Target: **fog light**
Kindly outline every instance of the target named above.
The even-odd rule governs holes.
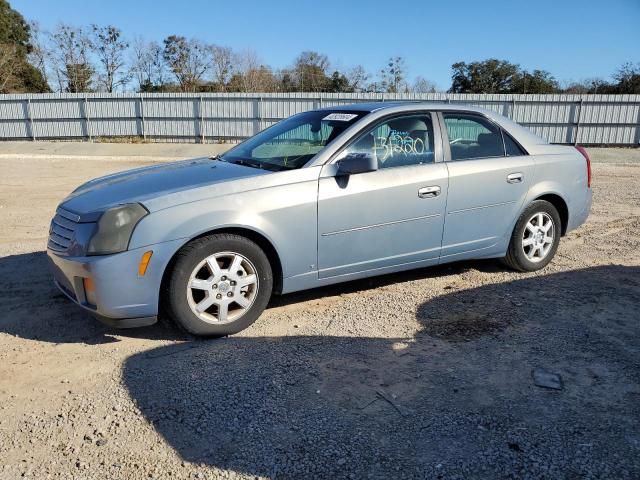
[[[138,271],[138,275],[140,276],[144,276],[146,272],[149,262],[153,253],[152,251],[148,251],[143,254],[143,255],[140,262]]]
[[[95,286],[94,282],[92,278],[83,278],[83,284],[85,296],[86,303],[96,306],[95,290]]]

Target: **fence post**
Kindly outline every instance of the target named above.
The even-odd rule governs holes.
[[[36,136],[35,132],[33,119],[31,107],[31,99],[29,96],[27,99],[27,119],[31,136],[32,141],[36,141]]]
[[[511,108],[511,112],[510,119],[514,121],[515,121],[515,114],[516,102],[515,98],[512,98]]]
[[[88,98],[84,96],[83,101],[83,111],[86,129],[87,134],[89,142],[90,141],[92,141],[91,126],[88,110]]]
[[[578,110],[576,123],[574,141],[574,146],[577,145],[580,125],[582,112],[583,104],[583,98],[580,98],[580,100],[578,104]]]
[[[146,141],[146,128],[145,124],[144,103],[144,98],[141,93],[139,96],[140,108],[140,116],[141,124],[140,122],[141,129],[141,133],[142,139]]]
[[[205,143],[204,119],[203,108],[203,99],[202,95],[200,96],[199,97],[199,106],[200,128],[200,143]]]
[[[255,119],[253,136],[261,131],[263,115],[262,117],[262,106],[263,98],[260,96],[255,99],[254,107],[255,109],[254,115]]]

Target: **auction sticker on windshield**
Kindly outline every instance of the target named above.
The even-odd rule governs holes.
[[[348,122],[359,116],[357,114],[335,113],[331,113],[322,119],[322,120],[331,121],[344,121]]]

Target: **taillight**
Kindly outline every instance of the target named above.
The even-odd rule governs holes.
[[[592,175],[590,158],[585,148],[581,146],[576,146],[575,148],[581,153],[586,160],[587,170],[587,185],[589,189],[591,186]]]

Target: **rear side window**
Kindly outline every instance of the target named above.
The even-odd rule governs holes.
[[[507,156],[519,156],[526,155],[526,153],[513,139],[508,133],[503,130],[502,132],[503,134],[505,149]]]
[[[501,132],[499,128],[491,122],[480,116],[461,113],[444,113],[443,116],[448,135],[452,160],[461,160],[477,158],[494,157],[500,157],[505,156],[505,151]]]

